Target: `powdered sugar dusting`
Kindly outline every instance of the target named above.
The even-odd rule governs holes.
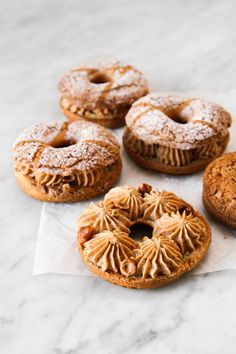
[[[190,149],[199,145],[199,143],[215,135],[215,131],[211,128],[200,123],[191,123],[182,126],[168,118],[169,119],[164,118],[156,120],[156,116],[153,112],[149,112],[148,114],[138,120],[135,126],[134,130],[137,137],[143,140],[147,140],[148,142],[156,144],[160,144],[164,146],[170,146],[173,148]],[[160,118],[160,115],[157,116]]]
[[[118,158],[117,154],[105,147],[100,146],[98,147],[96,143],[90,143],[80,142],[75,145],[70,146],[62,149],[55,149],[51,147],[45,148],[38,162],[37,167],[38,170],[48,173],[48,172],[56,174],[57,173],[63,174],[63,172],[68,172],[68,170],[79,171],[85,172],[100,167],[104,167],[113,164]]]
[[[41,145],[40,143],[34,142],[27,142],[22,145],[19,145],[15,147],[14,152],[14,160],[17,162],[23,162],[30,163],[33,161],[38,149]]]
[[[230,114],[226,111],[219,105],[213,102],[207,102],[201,99],[195,99],[189,102],[189,103],[180,113],[182,117],[193,120],[199,120],[199,116],[202,121],[207,122],[213,125],[218,131],[221,135],[226,135],[228,131],[228,128],[231,124],[231,118]]]
[[[38,124],[24,131],[17,140],[18,144],[15,144],[14,151],[14,158],[16,162],[32,163],[40,147],[44,146],[36,166],[34,167],[38,170],[52,174],[68,174],[68,169],[85,172],[98,167],[105,167],[110,165],[117,161],[119,157],[119,145],[112,133],[104,128],[92,123],[87,122],[83,120],[79,120],[73,123],[69,123],[68,126],[63,128],[64,123],[60,123]],[[50,146],[50,144],[59,132],[60,134],[62,127],[65,131],[65,141],[75,140],[75,144],[67,147],[57,148]],[[45,147],[46,142],[49,146]],[[40,143],[42,141],[44,145]]]
[[[164,146],[169,146],[173,148],[185,149],[188,150],[199,146],[204,141],[216,135],[217,127],[227,132],[227,129],[230,124],[230,116],[223,108],[216,104],[197,99],[181,98],[174,96],[160,96],[157,94],[150,94],[134,103],[126,118],[127,125],[139,139],[155,144],[160,144]],[[178,111],[179,117],[188,118],[188,123],[184,124],[180,124],[169,117],[158,108],[165,110],[172,108],[173,110],[182,108],[183,105],[184,109]]]
[[[104,96],[102,99],[104,105],[117,104],[132,104],[137,99],[147,93],[147,82],[141,72],[130,66],[116,60],[105,60],[101,61],[93,62],[74,69],[65,75],[59,84],[59,88],[63,97],[71,98],[78,108],[89,109],[96,109],[98,101],[101,105],[101,97]],[[94,70],[105,72],[110,77],[110,81],[103,83],[96,84],[89,81],[89,71]]]
[[[63,122],[53,122],[49,123],[40,123],[30,127],[26,129],[20,134],[16,140],[15,145],[20,142],[30,140],[38,141],[43,143],[48,144],[57,136],[61,129],[63,125]]]
[[[78,141],[83,141],[94,140],[101,141],[117,146],[119,146],[116,140],[110,131],[96,124],[95,124],[81,120],[82,121],[70,123],[68,127],[68,129],[66,133],[66,138],[73,141],[73,140]]]
[[[172,109],[176,108],[186,100],[186,98],[184,99],[180,97],[176,96],[166,96],[158,95],[154,93],[152,93],[148,95],[144,97],[143,97],[134,103],[133,107],[137,106],[137,107],[141,105],[143,103],[147,103],[150,105],[163,107],[161,108],[166,109],[172,108]]]

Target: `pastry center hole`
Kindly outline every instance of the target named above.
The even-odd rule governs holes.
[[[184,117],[182,117],[179,113],[172,110],[173,111],[166,112],[166,113],[169,118],[177,123],[182,124],[186,124],[188,123],[188,119]]]
[[[101,84],[110,82],[111,81],[110,77],[104,72],[98,71],[89,75],[89,81],[92,83],[97,84]]]
[[[153,231],[153,227],[152,227],[149,225],[142,222],[138,222],[134,224],[130,227],[130,232],[129,236],[133,239],[139,241],[141,241],[145,236],[149,238],[152,238]]]
[[[59,141],[53,142],[51,145],[52,147],[57,148],[65,148],[76,144],[75,143],[74,141],[62,140],[61,140]]]

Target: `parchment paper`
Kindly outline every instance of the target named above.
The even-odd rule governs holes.
[[[138,187],[140,183],[146,183],[150,184],[155,188],[172,191],[190,203],[206,217],[210,223],[212,228],[212,242],[207,255],[200,265],[199,264],[190,274],[200,274],[227,269],[236,269],[236,231],[224,226],[217,222],[206,213],[202,204],[201,198],[202,182],[202,173],[186,176],[173,176],[150,171],[144,169],[138,166],[130,159],[122,148],[122,154],[123,168],[121,177],[117,185],[130,184]],[[82,262],[76,248],[76,220],[83,210],[92,201],[91,200],[82,202],[61,204],[47,203],[43,203],[38,233],[33,270],[34,275],[54,272],[52,273],[74,274],[84,276],[91,276],[93,275]],[[235,102],[236,92],[231,92],[227,94],[216,93],[212,94],[193,93],[185,95],[181,93],[182,96],[202,97],[215,101],[223,105],[231,112],[232,116],[236,116],[236,106]],[[232,151],[236,150],[236,133],[235,122],[231,128],[231,138],[228,146],[227,151]],[[113,130],[113,132],[121,144],[122,139],[122,128]],[[92,200],[95,202],[103,198],[103,195]]]

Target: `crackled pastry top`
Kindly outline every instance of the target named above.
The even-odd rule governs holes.
[[[156,93],[152,93],[136,101],[132,106],[126,117],[126,122],[127,126],[138,139],[143,140],[151,144],[157,144],[183,150],[188,150],[201,147],[202,142],[218,136],[226,137],[228,133],[228,129],[231,124],[231,115],[222,107],[215,103],[196,98],[182,98],[175,96],[161,96]]]
[[[19,170],[30,171],[34,170],[34,174],[40,174],[45,177],[45,174],[55,175],[59,174],[65,176],[74,172],[88,172],[114,164],[119,158],[119,146],[115,138],[109,131],[102,127],[92,123],[86,122],[82,119],[72,123],[62,122],[44,123],[38,124],[25,130],[17,139],[13,147],[14,153],[14,159],[15,165]]]
[[[236,152],[232,152],[223,155],[214,161],[209,165],[205,171],[203,179],[203,187],[204,193],[206,197],[217,212],[224,216],[224,218],[229,219],[232,223],[236,223]]]
[[[94,109],[99,106],[105,105],[114,106],[121,104],[130,104],[140,97],[147,93],[147,82],[140,71],[129,65],[117,60],[102,60],[100,61],[93,61],[80,66],[72,70],[64,76],[59,84],[59,89],[63,97],[70,99],[78,107],[90,110]],[[96,82],[96,78],[99,74],[104,80],[98,84]]]
[[[111,189],[106,195],[103,201],[96,204],[91,204],[78,219],[78,237],[79,247],[87,264],[91,264],[102,271],[120,275],[128,278],[155,279],[164,275],[169,276],[178,272],[180,268],[187,264],[191,263],[192,257],[196,256],[202,245],[209,241],[210,234],[208,225],[204,218],[187,203],[171,192],[152,190],[151,186],[144,184],[137,189],[129,185],[121,186]],[[152,238],[144,237],[141,241],[130,238],[130,227],[138,223],[147,224],[153,228]]]

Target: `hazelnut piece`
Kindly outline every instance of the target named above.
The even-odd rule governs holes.
[[[80,227],[78,234],[78,238],[81,245],[83,246],[85,242],[86,242],[91,239],[95,232],[95,231],[93,227],[89,225],[85,226]]]
[[[182,207],[178,209],[178,210],[181,215],[185,212],[187,216],[188,215],[191,214],[193,211],[191,207],[189,206],[182,206]]]
[[[68,99],[64,98],[63,98],[61,102],[63,107],[66,109],[68,109],[70,107],[70,103]]]
[[[74,105],[73,104],[70,108],[70,110],[72,113],[76,113],[77,109],[78,108]]]
[[[143,184],[140,185],[138,189],[138,192],[144,195],[145,193],[149,193],[152,189],[152,186],[148,184],[143,183]]]
[[[128,259],[124,259],[121,264],[121,266],[120,270],[123,275],[127,276],[134,275],[136,272],[136,267],[135,263]]]

